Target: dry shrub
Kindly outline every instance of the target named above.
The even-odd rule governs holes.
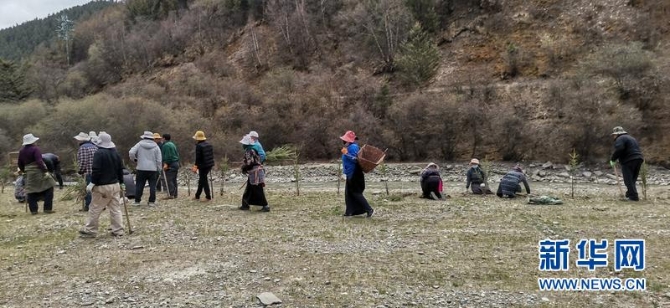
[[[553,140],[558,141],[554,146],[555,153],[569,153],[573,147],[584,161],[591,162],[604,158],[610,153],[612,144],[610,136],[611,131],[614,126],[622,126],[631,132],[638,131],[642,120],[639,110],[633,107],[617,103],[615,97],[605,94],[606,89],[599,88],[594,84],[575,85],[565,89],[565,101],[564,111],[565,117],[561,124],[556,126],[554,131]]]
[[[148,130],[163,133],[172,133],[175,143],[192,143],[192,135],[203,121],[192,121],[199,118],[195,111],[188,109],[180,110],[176,112],[163,107],[159,103],[135,98],[125,98],[121,99],[102,94],[75,101],[64,101],[56,106],[55,110],[47,117],[42,118],[35,128],[35,133],[41,137],[41,144],[44,149],[69,157],[75,153],[77,148],[76,141],[72,138],[79,132],[98,131],[105,131],[111,135],[122,157],[127,157],[127,151],[137,142],[143,131]],[[180,148],[181,154],[187,159],[192,156],[190,152]]]
[[[82,98],[88,94],[90,90],[90,86],[87,79],[85,73],[81,69],[81,65],[79,65],[74,68],[68,71],[67,75],[63,83],[58,86],[58,92],[66,96],[71,98],[78,99]]]
[[[30,100],[19,104],[0,104],[0,125],[0,129],[4,130],[5,134],[10,140],[14,140],[11,144],[16,146],[17,149],[21,144],[20,142],[23,135],[29,133],[33,133],[30,128],[47,116],[47,109],[46,105],[38,100]]]
[[[225,53],[219,50],[215,50],[206,54],[198,58],[194,63],[201,71],[206,72],[213,76],[221,78],[222,77],[236,77],[236,68],[227,61]]]

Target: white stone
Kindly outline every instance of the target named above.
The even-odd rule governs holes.
[[[280,304],[282,303],[282,301],[272,293],[268,292],[264,292],[260,294],[257,297],[263,305],[267,305]]]

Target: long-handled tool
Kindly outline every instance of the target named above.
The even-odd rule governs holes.
[[[211,198],[214,199],[214,190],[213,179],[211,169],[208,175],[209,175],[210,188],[211,194]]]
[[[130,234],[134,233],[133,232],[130,222],[129,215],[127,207],[125,191],[122,186],[121,191],[121,196],[124,208],[126,219],[126,220],[128,227],[128,233]]]
[[[616,185],[618,188],[620,193],[620,197],[622,198],[626,197],[625,196],[621,187],[619,180],[619,174],[616,165],[613,165],[614,172],[616,177]]]
[[[169,185],[165,170],[166,169],[160,169],[162,170],[162,174],[164,181],[165,186],[164,184],[165,191],[168,196],[171,196],[171,194],[169,190]],[[176,187],[175,188],[176,190]]]

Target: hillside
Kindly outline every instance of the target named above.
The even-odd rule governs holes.
[[[19,60],[28,56],[41,44],[48,44],[54,41],[57,37],[56,31],[58,24],[58,18],[63,15],[67,16],[71,20],[76,23],[81,20],[87,20],[94,14],[114,4],[113,0],[95,0],[83,5],[72,7],[52,14],[45,18],[37,19],[30,21],[8,28],[0,30],[0,58],[8,60]]]
[[[172,133],[187,160],[192,159],[189,145],[194,130],[204,129],[220,156],[237,157],[237,141],[247,130],[257,130],[266,149],[289,142],[301,146],[303,159],[334,159],[340,144],[337,137],[349,128],[358,132],[362,142],[388,148],[389,159],[406,160],[484,158],[510,160],[542,160],[567,161],[567,154],[575,148],[583,161],[604,162],[612,144],[609,134],[613,126],[622,125],[641,141],[648,161],[666,163],[670,140],[662,133],[669,128],[668,94],[670,5],[667,1],[579,0],[495,0],[465,1],[401,0],[265,1],[229,0],[222,1],[128,0],[124,5],[112,6],[76,24],[72,57],[77,63],[68,67],[57,50],[48,48],[34,52],[21,84],[32,86],[32,100],[0,106],[0,115],[8,119],[0,127],[0,137],[16,141],[28,130],[44,138],[43,146],[64,154],[72,153],[70,137],[80,131],[103,130],[110,132],[121,149],[130,148],[144,129]]]

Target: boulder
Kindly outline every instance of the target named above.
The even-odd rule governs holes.
[[[543,169],[553,169],[554,167],[552,163],[552,162],[549,161],[544,164],[542,166]]]
[[[587,178],[591,178],[592,174],[592,173],[588,171],[584,171],[582,174],[583,177]]]

